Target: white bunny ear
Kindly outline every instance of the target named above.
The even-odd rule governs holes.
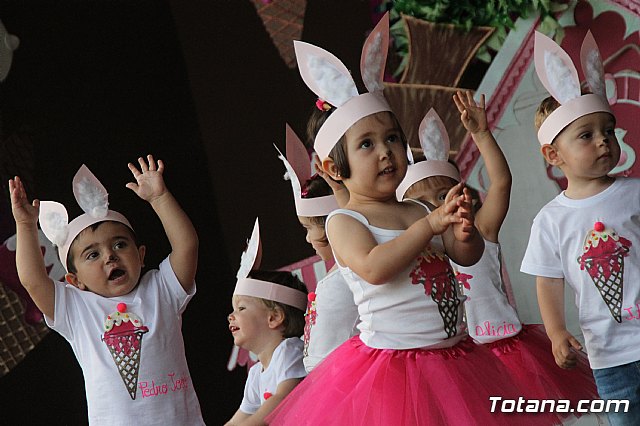
[[[389,15],[387,11],[372,31],[365,42],[362,51],[360,67],[363,81],[366,87],[369,92],[382,91],[384,87],[383,81],[389,43]]]
[[[261,260],[261,245],[259,231],[259,225],[258,218],[256,218],[252,234],[250,239],[247,243],[247,249],[242,254],[240,267],[236,275],[237,279],[242,279],[247,278],[251,270],[259,268]]]
[[[561,104],[578,97],[581,95],[579,79],[577,71],[569,55],[551,39],[540,32],[536,31],[535,36],[534,55],[535,67],[538,76],[543,85],[554,98]]]
[[[41,201],[40,204],[39,219],[41,228],[46,237],[56,246],[61,247],[65,244],[68,236],[68,214],[64,206],[58,202],[48,201]]]
[[[321,99],[336,107],[340,107],[347,101],[358,94],[357,88],[348,70],[340,60],[330,53],[319,47],[299,41],[294,41],[294,47],[300,74],[308,87]]]
[[[588,84],[592,92],[606,98],[606,90],[603,64],[599,50],[591,31],[588,31],[583,41],[581,48],[581,62],[583,71]]]
[[[448,161],[449,156],[450,144],[448,134],[442,120],[433,108],[431,108],[421,122],[418,133],[421,146],[427,160],[431,160]]]
[[[106,216],[108,212],[108,194],[105,188],[84,164],[83,164],[74,177],[73,182],[73,193],[79,205],[85,213],[94,218],[102,218]]]
[[[303,143],[302,142],[290,126],[286,123],[286,156],[288,161],[295,171],[297,176],[302,183],[306,182],[312,175],[311,163],[309,155]]]
[[[301,184],[295,169],[292,166],[285,156],[281,152],[278,147],[274,143],[274,146],[278,153],[278,157],[283,163],[286,169],[285,180],[290,180],[294,194],[294,197],[301,197]]]
[[[408,163],[409,165],[413,165],[415,161],[411,149],[410,145],[407,142],[407,149],[406,147]]]

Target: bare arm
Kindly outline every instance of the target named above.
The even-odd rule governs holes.
[[[54,319],[55,293],[54,283],[49,277],[46,270],[38,238],[37,224],[39,208],[39,201],[34,199],[32,203],[28,202],[26,192],[20,178],[16,178],[9,181],[9,188],[14,219],[16,223],[16,236],[17,240],[16,259],[16,265],[20,281],[31,297],[36,305],[47,317]]]
[[[271,397],[269,397],[253,415],[243,413],[239,410],[225,426],[262,426],[267,424],[264,421],[265,417],[271,413],[278,405],[302,380],[302,378],[297,379],[288,379],[278,384],[276,391]]]
[[[347,266],[368,282],[375,285],[387,283],[408,266],[420,253],[434,236],[442,233],[453,223],[462,221],[456,214],[457,204],[462,196],[457,196],[460,186],[458,185],[449,191],[444,204],[426,216],[418,220],[397,237],[382,244],[378,244],[368,229],[361,223],[352,217],[344,215],[337,215],[331,219],[331,225],[328,231],[338,261]]]
[[[471,133],[472,138],[477,146],[485,164],[490,183],[485,200],[482,207],[476,214],[475,224],[483,237],[492,242],[497,242],[500,229],[508,211],[512,179],[509,167],[505,157],[488,127],[485,106],[485,96],[481,96],[480,105],[476,104],[470,92],[463,93],[459,91],[454,95],[454,100],[461,115],[461,120],[466,129]]]
[[[162,174],[164,170],[164,163],[158,159],[157,167],[152,155],[147,155],[148,166],[141,156],[138,160],[141,171],[136,168],[133,164],[129,163],[128,166],[137,182],[125,185],[141,198],[148,201],[160,219],[172,249],[169,259],[172,267],[181,285],[187,292],[191,290],[194,282],[197,267],[198,255],[198,236],[190,220],[177,201],[165,186]]]
[[[462,200],[458,201],[458,210],[457,214],[461,218],[461,222],[455,223],[442,234],[443,241],[447,255],[456,263],[460,265],[467,266],[475,264],[482,256],[484,249],[484,240],[474,225],[474,217],[472,209],[472,200],[468,188],[464,188]]]
[[[575,351],[583,349],[581,345],[574,336],[570,334],[566,328],[564,309],[564,280],[560,278],[550,278],[538,276],[536,279],[538,302],[541,314],[547,334],[552,343],[552,349],[554,357],[558,366],[562,368],[569,369],[575,367],[577,362]]]

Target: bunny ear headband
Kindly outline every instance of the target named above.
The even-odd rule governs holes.
[[[446,176],[460,182],[460,174],[454,165],[448,162],[450,146],[448,134],[442,120],[433,108],[431,108],[421,122],[418,133],[421,146],[425,155],[426,160],[413,164],[413,156],[409,146],[407,146],[407,155],[409,160],[409,164],[405,177],[396,190],[397,200],[402,201],[407,190],[415,183],[425,178],[433,176]]]
[[[337,142],[352,125],[362,118],[383,111],[392,111],[383,94],[383,79],[389,41],[389,17],[386,13],[370,34],[364,44],[360,63],[362,78],[368,92],[360,95],[354,81],[345,65],[336,57],[323,49],[304,42],[294,41],[294,45],[299,71],[306,85],[321,99],[336,107],[319,130],[314,143],[314,148],[321,160],[326,159]]]
[[[73,179],[73,193],[79,205],[85,213],[77,217],[69,223],[66,209],[61,203],[50,201],[41,201],[40,206],[39,219],[41,228],[46,237],[57,247],[60,260],[68,273],[67,260],[70,247],[75,238],[86,228],[96,223],[104,221],[112,221],[121,223],[133,229],[129,222],[122,214],[108,209],[108,194],[105,188],[83,163]]]
[[[304,292],[278,284],[270,282],[248,278],[248,276],[252,269],[259,268],[261,257],[261,248],[258,219],[256,219],[251,238],[248,242],[247,249],[242,253],[240,267],[237,273],[237,283],[233,294],[256,297],[289,305],[304,311],[307,305],[307,296]]]
[[[330,195],[311,198],[302,198],[301,182],[305,182],[312,176],[311,169],[311,163],[306,149],[298,137],[288,124],[286,126],[286,149],[287,157],[285,158],[275,144],[274,146],[279,154],[279,158],[284,164],[287,171],[286,177],[291,181],[297,215],[309,217],[325,216],[339,207],[334,195]]]
[[[569,55],[550,38],[536,31],[535,35],[534,58],[536,71],[541,82],[548,91],[561,105],[546,118],[538,132],[538,139],[541,145],[551,144],[556,136],[568,125],[575,120],[585,115],[597,112],[606,112],[612,114],[606,95],[605,81],[602,60],[595,40],[590,31],[586,34],[581,47],[581,63],[587,82],[592,94],[581,95],[580,83],[577,71]]]

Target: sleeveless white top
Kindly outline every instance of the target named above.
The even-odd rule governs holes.
[[[451,347],[466,336],[466,327],[463,321],[462,305],[465,297],[459,294],[457,282],[448,258],[445,253],[442,238],[435,236],[412,263],[392,280],[384,284],[374,285],[367,282],[349,268],[338,263],[339,268],[351,290],[360,316],[360,338],[368,347],[386,349],[437,348]],[[379,244],[387,242],[402,234],[405,230],[388,230],[369,225],[368,220],[360,213],[344,209],[337,209],[328,216],[326,226],[330,225],[331,218],[339,214],[351,216],[366,226]]]
[[[451,262],[456,270],[456,275],[464,293],[467,297],[465,304],[466,319],[471,337],[478,343],[488,343],[516,335],[521,331],[522,326],[514,307],[509,304],[501,273],[502,261],[500,244],[485,240],[485,248],[481,258],[474,266],[464,267]]]

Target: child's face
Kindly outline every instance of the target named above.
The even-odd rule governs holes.
[[[330,246],[326,240],[326,236],[324,227],[312,222],[309,217],[298,216],[299,221],[306,231],[306,240],[314,249],[319,256],[325,261],[333,259],[333,254]]]
[[[427,202],[437,207],[441,206],[444,202],[447,194],[451,188],[457,184],[458,182],[449,177],[443,176],[430,176],[432,177],[425,178],[411,186],[407,192],[405,197]]]
[[[610,114],[602,112],[597,112],[578,118],[568,126],[557,136],[553,145],[558,164],[548,160],[551,164],[558,165],[569,180],[576,179],[592,179],[606,176],[618,163],[620,156],[620,148],[615,133],[615,118]]]
[[[350,127],[345,134],[346,150],[348,162],[352,175],[344,181],[351,194],[361,193],[367,196],[375,197],[379,195],[386,196],[390,194],[395,195],[395,190],[405,176],[407,167],[407,159],[406,150],[401,137],[401,132],[392,116],[389,112],[381,112],[363,118]]]
[[[110,221],[102,224],[96,229],[87,228],[81,232],[71,246],[71,253],[76,272],[67,274],[66,280],[82,290],[87,290],[105,297],[113,297],[125,295],[132,291],[137,285],[143,264],[145,250],[144,246],[137,247],[130,231],[124,224]]]
[[[259,352],[257,348],[261,338],[267,335],[269,329],[269,320],[271,312],[265,304],[259,299],[255,297],[240,295],[234,295],[232,299],[233,312],[228,316],[229,328],[234,339],[234,344],[245,349],[250,350],[254,349]]]

